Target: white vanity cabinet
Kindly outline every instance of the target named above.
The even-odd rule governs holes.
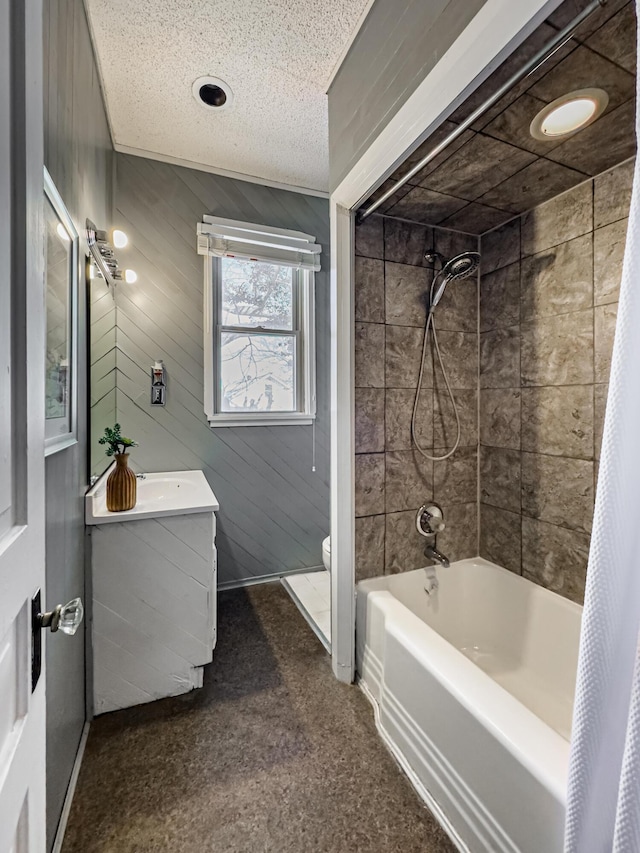
[[[138,502],[133,510],[111,514],[106,510],[104,477],[88,494],[86,501],[86,522],[90,525],[92,565],[92,622],[94,710],[98,714],[187,692],[202,685],[203,666],[211,661],[216,640],[216,511],[220,506],[201,471],[149,474],[138,482]]]

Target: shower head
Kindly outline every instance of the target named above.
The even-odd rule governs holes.
[[[433,312],[443,295],[447,285],[450,281],[463,279],[469,277],[475,273],[479,267],[481,255],[476,252],[465,252],[457,255],[448,260],[444,259],[442,255],[434,251],[430,251],[425,254],[425,260],[432,261],[438,258],[442,265],[440,270],[435,274],[431,289],[429,312]],[[443,278],[434,292],[434,286],[438,277]]]
[[[444,276],[449,280],[457,280],[467,278],[477,271],[480,263],[480,254],[476,252],[466,252],[455,256],[445,263],[441,271]]]

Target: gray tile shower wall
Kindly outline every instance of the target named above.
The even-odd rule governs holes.
[[[446,256],[477,247],[477,237],[387,217],[372,216],[356,229],[356,578],[409,570],[424,564],[423,542],[414,529],[415,510],[430,497],[442,503],[448,524],[437,544],[452,560],[479,554],[578,602],[583,599],[599,454],[633,174],[631,159],[481,236],[482,263],[479,290],[475,279],[449,285],[437,313],[439,341],[461,417],[462,446],[451,459],[434,463],[422,458],[412,444],[410,423],[420,365],[425,312],[424,297],[433,273],[424,260],[424,248],[432,245]],[[440,370],[427,352],[417,431],[421,445],[435,456],[450,447],[455,437],[455,422]]]
[[[424,565],[424,542],[415,529],[415,514],[421,503],[433,498],[442,504],[448,525],[437,543],[452,560],[478,554],[477,458],[478,446],[478,278],[458,281],[448,287],[439,306],[437,318],[438,338],[461,419],[461,446],[451,459],[435,462],[424,459],[411,443],[411,418],[420,367],[426,310],[425,296],[434,272],[424,260],[425,249],[433,247],[446,256],[478,248],[478,237],[386,217],[372,216],[356,228],[355,315],[356,573],[357,578],[409,570]],[[417,430],[420,445],[432,455],[440,455],[455,442],[455,418],[439,367],[434,368],[433,352],[427,351]]]
[[[578,602],[583,599],[597,469],[633,173],[631,160],[549,201],[481,237],[480,326],[480,554]]]

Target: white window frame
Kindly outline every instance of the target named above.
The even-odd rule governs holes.
[[[315,273],[319,268],[320,247],[312,236],[296,232],[205,216],[203,223],[198,224],[198,253],[205,256],[204,273],[204,410],[210,427],[311,425],[316,417]],[[222,332],[231,330],[242,333],[290,335],[296,339],[295,382],[296,412],[224,412],[220,410],[220,361]],[[221,274],[223,257],[255,259],[276,265],[287,265],[293,268],[293,330],[273,330],[250,326],[234,327],[221,324]]]

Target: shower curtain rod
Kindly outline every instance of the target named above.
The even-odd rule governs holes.
[[[514,74],[460,124],[415,165],[397,182],[378,199],[364,210],[356,214],[356,223],[362,222],[376,210],[400,188],[444,150],[514,86],[537,68],[567,41],[580,24],[589,17],[598,9],[606,6],[607,0],[594,0],[583,10],[549,42],[530,59],[519,71]]]

